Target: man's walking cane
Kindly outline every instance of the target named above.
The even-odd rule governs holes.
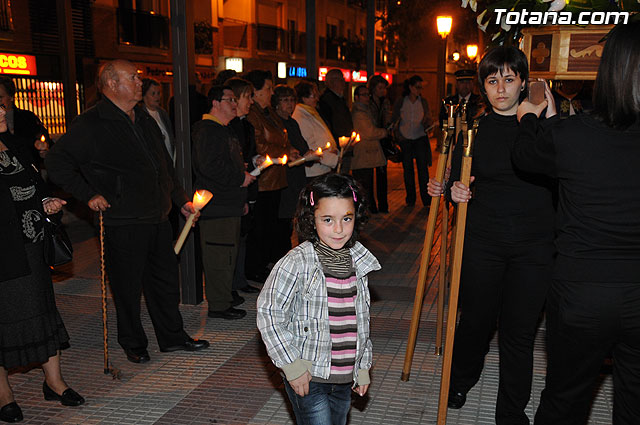
[[[462,260],[468,203],[459,203],[457,207],[455,242],[455,249],[452,260],[453,268],[450,288],[449,307],[447,318],[447,324],[441,381],[437,425],[446,425],[449,386],[452,361],[452,355],[455,332]],[[470,130],[463,115],[462,127],[463,139],[463,153],[461,175],[460,180],[465,186],[469,186],[471,171],[473,144],[478,125],[476,120]]]
[[[400,380],[407,381],[409,378],[412,360],[414,352],[422,306],[433,240],[440,199],[440,195],[436,197],[432,197],[420,264],[419,274],[414,302],[412,318],[407,345],[404,366]],[[455,133],[454,117],[455,111],[454,105],[444,104],[448,111],[448,120],[444,127],[435,177],[439,182],[443,181],[447,157],[449,150],[449,145]]]
[[[119,377],[119,371],[109,365],[108,338],[107,315],[107,300],[106,283],[107,279],[105,261],[104,255],[105,251],[104,246],[104,229],[103,214],[101,210],[99,214],[100,250],[101,287],[101,303],[102,311],[103,333],[104,370],[104,374],[112,374],[113,378],[115,379]]]

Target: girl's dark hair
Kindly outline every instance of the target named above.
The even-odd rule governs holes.
[[[143,97],[147,94],[148,90],[153,86],[160,86],[160,84],[157,80],[150,78],[144,78],[142,81],[143,85],[142,86],[142,93]]]
[[[295,216],[295,227],[298,237],[301,242],[307,240],[314,243],[319,241],[315,226],[315,209],[321,199],[330,197],[334,197],[346,199],[353,199],[355,194],[356,201],[354,201],[355,211],[355,221],[353,234],[345,246],[350,248],[354,245],[362,228],[368,220],[367,200],[361,187],[351,176],[338,174],[325,174],[314,179],[301,191]],[[313,193],[314,206],[311,205],[311,193]]]
[[[418,75],[413,75],[413,76],[405,80],[403,84],[403,89],[402,96],[408,96],[410,92],[410,88],[411,86],[415,86],[418,82],[422,82],[424,80]]]
[[[389,84],[389,83],[385,78],[380,75],[374,75],[368,82],[367,84],[369,89],[372,94],[376,88],[379,84],[384,84],[386,88]]]
[[[638,39],[640,32],[640,21],[627,24],[619,24],[612,30],[604,47],[595,83],[593,96],[594,110],[594,117],[613,128],[625,129],[640,121],[640,43]]]
[[[301,81],[295,85],[295,90],[298,102],[301,103],[303,98],[308,98],[312,93],[315,87],[313,83],[306,81]]]
[[[271,102],[272,107],[275,109],[283,98],[290,97],[296,98],[296,93],[294,89],[284,84],[278,84],[274,89],[274,94],[272,95]]]
[[[242,78],[236,77],[232,77],[227,80],[224,84],[229,86],[234,93],[235,96],[239,99],[243,94],[247,92],[251,94],[253,90],[252,84],[248,81]]]
[[[511,70],[525,82],[525,88],[521,92],[519,98],[520,103],[528,96],[529,84],[529,70],[527,58],[523,52],[514,46],[499,46],[490,50],[483,56],[478,68],[478,79],[480,90],[485,98],[485,102],[490,105],[486,96],[486,92],[484,88],[484,81],[491,75],[499,72],[500,76],[505,68]]]

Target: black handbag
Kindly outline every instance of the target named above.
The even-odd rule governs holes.
[[[380,140],[380,144],[382,148],[384,154],[387,159],[388,160],[395,163],[402,163],[402,152],[398,144],[396,144],[392,137],[387,137]]]
[[[44,255],[45,261],[49,266],[54,267],[62,265],[71,261],[73,257],[73,248],[69,237],[60,221],[54,218],[46,217],[45,219],[44,234]]]

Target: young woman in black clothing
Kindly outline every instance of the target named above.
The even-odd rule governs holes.
[[[480,120],[473,152],[471,190],[459,181],[462,155],[462,138],[456,143],[447,193],[455,203],[469,202],[461,276],[460,319],[455,338],[449,399],[449,408],[461,408],[466,400],[466,394],[479,380],[491,338],[497,326],[499,334],[500,373],[495,419],[497,424],[530,424],[525,409],[530,397],[533,362],[533,346],[538,321],[550,282],[553,253],[553,206],[550,180],[516,171],[511,164],[511,150],[518,133],[516,110],[528,92],[528,64],[525,55],[515,47],[498,47],[488,52],[481,61],[478,73],[480,88],[492,110]],[[440,196],[444,187],[432,178],[429,185],[430,196]]]
[[[536,425],[582,424],[586,422],[593,392],[604,358],[612,352],[614,390],[613,425],[640,425],[640,44],[638,40],[640,22],[617,26],[610,34],[603,51],[595,84],[593,113],[572,116],[550,129],[539,129],[536,121],[547,102],[537,106],[525,101],[519,108],[520,132],[512,157],[515,165],[526,171],[544,173],[558,178],[559,190],[556,242],[558,252],[547,307],[548,362],[546,384],[535,419]],[[554,101],[548,90],[546,98],[550,105]]]

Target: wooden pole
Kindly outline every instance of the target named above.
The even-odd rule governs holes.
[[[444,301],[446,294],[447,257],[448,216],[448,206],[446,201],[444,201],[442,207],[441,230],[440,256],[439,279],[437,298],[437,313],[436,332],[435,355],[439,356],[442,355],[442,340],[444,312]]]
[[[453,346],[454,342],[460,281],[462,257],[464,244],[464,238],[468,203],[459,203],[457,209],[457,220],[455,238],[455,249],[452,260],[453,264],[453,269],[450,288],[449,304],[449,310],[447,316],[447,324],[441,382],[437,424],[442,425],[446,425],[448,398]],[[472,130],[467,128],[466,118],[463,116],[462,127],[464,140],[461,176],[460,180],[464,185],[469,186],[471,172],[473,143],[478,124],[474,122]]]
[[[421,258],[417,285],[410,328],[401,380],[408,381],[414,352],[422,306],[433,240],[440,199],[440,195],[436,197],[432,197]],[[456,130],[451,128],[446,124],[446,131],[443,131],[442,142],[440,148],[435,177],[437,181],[443,182],[447,156],[449,151],[449,144],[451,140],[451,134]],[[449,111],[449,115],[453,118],[454,110],[453,105],[445,105]],[[448,123],[452,122],[449,118]]]

